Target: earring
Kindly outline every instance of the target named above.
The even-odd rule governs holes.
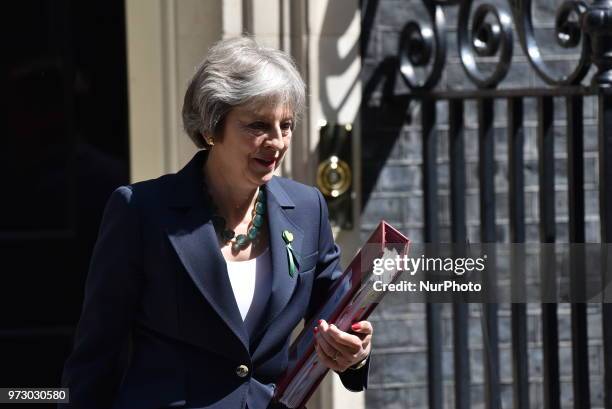
[[[205,137],[206,143],[210,146],[214,146],[214,142],[212,137]]]

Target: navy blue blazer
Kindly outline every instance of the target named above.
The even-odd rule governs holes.
[[[212,222],[210,204],[206,202],[202,187],[202,169],[207,152],[199,151],[187,165],[177,173],[117,188],[108,200],[89,269],[82,312],[75,336],[74,348],[65,365],[61,383],[70,389],[70,403],[59,408],[153,409],[164,407],[174,402],[184,402],[188,408],[236,408],[263,409],[268,407],[276,383],[287,366],[290,334],[302,318],[310,319],[323,301],[328,289],[341,274],[339,267],[340,251],[334,242],[329,223],[326,203],[318,189],[275,176],[265,185],[272,266],[272,290],[263,319],[254,334],[247,333],[234,296]],[[366,389],[370,360],[359,370],[348,370],[339,375],[345,387],[353,392]],[[289,275],[285,244],[281,236],[282,230],[290,230],[294,236],[293,246],[302,259],[295,279]]]

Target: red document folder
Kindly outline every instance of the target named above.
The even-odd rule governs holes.
[[[373,291],[373,282],[382,280],[386,283],[395,281],[399,276],[400,272],[396,270],[377,275],[373,274],[374,260],[380,258],[403,256],[408,252],[409,240],[385,221],[381,222],[341,276],[330,290],[326,302],[306,325],[289,349],[289,364],[285,373],[277,385],[273,399],[291,408],[302,408],[316,389],[328,370],[319,360],[314,348],[314,335],[312,330],[320,318],[335,324],[342,331],[350,332],[350,327],[353,323],[366,319],[385,295],[383,291]]]

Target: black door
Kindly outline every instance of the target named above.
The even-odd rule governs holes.
[[[0,73],[0,185],[2,192],[0,203],[0,387],[58,387],[64,361],[70,351],[74,328],[80,313],[83,291],[89,261],[105,202],[114,188],[129,182],[125,29],[124,1],[92,2],[60,0],[29,0],[3,3],[0,26],[3,60]],[[54,405],[35,405],[41,408]]]

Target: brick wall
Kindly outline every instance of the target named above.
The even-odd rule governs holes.
[[[421,1],[410,0],[380,0],[374,9],[372,0],[362,3],[362,44],[364,96],[362,106],[362,158],[364,195],[361,231],[364,241],[382,217],[397,226],[417,244],[423,241],[422,151],[420,121],[420,105],[416,102],[403,106],[388,103],[383,97],[384,91],[402,94],[410,91],[394,69],[400,31],[410,19],[428,23],[429,19]],[[399,304],[395,296],[392,302],[383,302],[372,317],[376,332],[369,390],[366,394],[367,408],[427,408],[427,367],[424,304]],[[596,101],[589,96],[584,102],[584,142],[586,237],[588,242],[599,242],[596,110]],[[527,241],[539,241],[538,187],[536,134],[537,120],[536,100],[528,97],[525,101],[525,209]],[[509,242],[507,141],[506,136],[506,102],[502,98],[495,103],[495,154],[496,218],[498,241]],[[468,101],[465,106],[466,184],[466,200],[468,236],[471,242],[480,242],[478,179],[477,115],[475,101]],[[568,242],[567,166],[564,100],[555,97],[555,174],[557,238],[559,242]],[[577,51],[558,48],[554,39],[554,16],[560,1],[534,0],[534,20],[541,49],[548,60],[560,67],[570,66]],[[448,105],[444,101],[437,106],[439,138],[438,160],[440,237],[443,242],[450,241],[448,146]],[[542,408],[542,351],[540,307],[528,305],[528,334],[531,408]],[[588,307],[591,402],[593,407],[603,407],[601,324],[599,304]],[[470,352],[472,391],[472,407],[483,407],[483,347],[479,305],[470,305]],[[448,30],[447,67],[438,88],[474,89],[458,59],[456,42],[457,6],[446,6],[445,11]],[[572,407],[571,321],[569,304],[558,304],[562,406]],[[509,305],[501,304],[499,313],[500,355],[503,409],[512,407],[511,337]],[[452,338],[452,317],[450,305],[443,305],[443,341],[444,407],[454,408]],[[500,87],[508,88],[545,86],[528,63],[517,41],[515,33],[514,55],[510,72]],[[508,10],[507,1],[491,1]]]

